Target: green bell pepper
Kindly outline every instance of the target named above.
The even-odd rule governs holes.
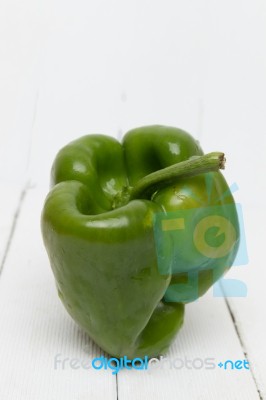
[[[126,356],[131,359],[135,357],[154,356],[165,353],[183,322],[184,304],[203,294],[232,264],[238,249],[239,231],[236,208],[228,186],[219,169],[224,167],[224,155],[220,153],[203,154],[199,144],[191,135],[177,128],[161,126],[146,126],[129,131],[124,137],[122,144],[112,137],[98,134],[88,135],[72,142],[59,151],[54,162],[51,175],[52,187],[45,201],[41,220],[43,238],[55,278],[59,296],[70,315],[103,350],[116,357]],[[181,266],[179,270],[179,255],[175,253],[175,241],[170,240],[172,247],[162,246],[160,257],[166,261],[166,268],[159,269],[158,249],[154,227],[156,216],[191,210],[201,210],[201,216],[208,217],[212,206],[220,206],[219,217],[229,220],[235,229],[227,255],[217,256],[217,243],[212,246],[214,257],[199,256],[199,251],[185,245],[192,234],[190,226],[181,242],[180,261]],[[213,190],[208,191],[205,184],[207,176]],[[191,285],[190,277],[196,277],[197,296],[195,294],[195,279]],[[210,241],[220,236],[211,231]]]

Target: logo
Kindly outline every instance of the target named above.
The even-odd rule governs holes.
[[[162,356],[155,358],[149,358],[149,357],[129,359],[125,356],[118,358],[113,357],[109,358],[102,356],[91,359],[68,358],[62,358],[60,352],[54,356],[54,370],[60,370],[71,369],[76,370],[83,369],[87,370],[89,369],[111,371],[114,376],[124,369],[129,370],[148,371],[149,374],[153,370],[166,370],[164,369],[177,370],[185,369],[192,370],[202,370],[200,369],[212,370],[218,368],[228,371],[237,370],[249,370],[249,363],[246,359],[230,360],[216,362],[215,357],[208,357],[202,358],[200,357],[190,358],[186,356],[182,357],[170,358]]]
[[[245,283],[239,280],[222,278],[225,272],[232,266],[246,265],[248,261],[245,238],[242,209],[240,204],[220,201],[231,194],[230,190],[211,203],[209,194],[208,196],[210,204],[204,206],[199,203],[198,207],[167,212],[155,213],[153,224],[158,267],[159,271],[162,275],[172,275],[172,279],[164,297],[165,301],[174,302],[187,302],[195,300],[205,292],[213,284],[213,296],[218,297],[244,297],[248,294]],[[210,191],[210,182],[206,179],[206,187]],[[234,184],[231,189],[234,190],[238,187]],[[221,286],[216,282],[220,279]],[[188,195],[193,198],[193,192]]]

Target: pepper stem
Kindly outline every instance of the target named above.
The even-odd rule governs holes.
[[[205,155],[192,157],[189,159],[170,166],[152,173],[142,178],[132,189],[130,196],[130,200],[145,198],[149,198],[159,189],[175,182],[179,178],[190,177],[204,173],[214,171],[225,168],[225,158],[224,153],[218,152],[213,152]]]

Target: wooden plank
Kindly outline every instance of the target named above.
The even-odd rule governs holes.
[[[265,132],[266,82],[265,75],[266,55],[264,49],[264,38],[266,34],[266,4],[255,0],[255,2],[230,2],[230,12],[228,12],[229,2],[223,2],[209,8],[210,21],[215,21],[209,41],[213,44],[208,63],[208,74],[205,81],[203,100],[202,136],[201,140],[205,151],[219,150],[225,151],[227,158],[227,166],[224,174],[230,184],[237,183],[239,190],[235,194],[236,200],[242,204],[249,257],[249,262],[242,266],[234,267],[226,277],[243,281],[247,286],[247,297],[239,298],[228,298],[228,303],[243,350],[249,359],[252,366],[254,378],[262,397],[266,397],[264,332],[266,328],[266,322],[264,306],[266,300],[264,286],[265,271],[263,259],[265,215],[264,208],[264,199],[266,191],[266,182],[258,171],[264,171],[266,166],[265,161]],[[253,26],[251,30],[246,26]],[[259,192],[259,196],[254,195]]]
[[[265,74],[266,62],[265,44],[266,28],[266,2],[255,1],[251,2],[238,2],[230,3],[230,13],[228,13],[227,2],[220,3],[213,14],[216,24],[212,34],[213,50],[209,60],[208,74],[203,98],[204,110],[202,143],[206,151],[217,150],[225,151],[227,159],[227,164],[224,174],[230,185],[236,182],[239,189],[235,194],[236,201],[242,205],[248,256],[248,261],[239,266],[234,266],[225,278],[240,280],[247,286],[247,297],[228,297],[228,303],[243,350],[247,355],[251,364],[255,382],[262,398],[266,398],[266,352],[265,347],[266,315],[265,311],[266,295],[264,283],[266,277],[264,255],[263,250],[265,246],[265,205],[266,183],[264,176],[266,165],[265,151],[266,147],[265,124],[266,94],[266,78]]]
[[[247,239],[248,261],[247,265],[237,266],[233,267],[227,278],[239,280],[245,284],[247,289],[247,293],[245,297],[228,297],[227,301],[234,321],[236,330],[241,342],[243,350],[250,361],[255,382],[262,398],[266,398],[266,382],[265,378],[266,362],[265,338],[266,324],[265,306],[266,300],[266,296],[264,284],[265,279],[265,266],[263,250],[265,245],[264,240],[265,236],[263,219],[265,214],[264,207],[258,205],[250,206],[244,207],[245,231]]]
[[[244,369],[240,370],[219,368],[218,364],[227,360],[243,360],[245,357],[223,299],[214,298],[210,293],[200,300],[186,307],[186,314],[184,327],[180,332],[166,357],[173,363],[164,365],[163,361],[161,368],[152,368],[145,371],[129,371],[123,370],[118,377],[118,395],[120,399],[146,399],[150,397],[154,399],[172,399],[177,398],[181,400],[194,399],[241,400],[260,399],[250,372]],[[215,367],[210,369],[205,368],[209,362],[215,363]]]
[[[26,0],[23,6],[18,0],[11,1],[2,1],[0,5],[0,183],[1,187],[0,204],[0,270],[2,270],[15,227],[27,180],[27,170],[30,154],[31,141],[37,104],[37,92],[39,49],[39,39],[40,27],[37,21],[38,11],[32,0]]]
[[[0,352],[1,356],[0,367],[1,384],[0,389],[0,399],[11,399],[31,400],[40,399],[85,399],[89,398],[98,399],[116,399],[116,377],[107,371],[97,371],[91,368],[87,370],[81,366],[82,362],[91,365],[91,359],[102,353],[90,340],[72,321],[63,308],[57,295],[53,278],[41,238],[39,222],[41,209],[44,197],[44,192],[40,193],[32,189],[28,191],[18,223],[0,282]]]

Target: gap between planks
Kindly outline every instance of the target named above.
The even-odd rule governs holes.
[[[231,307],[228,299],[225,294],[222,284],[220,284],[221,289],[224,295],[224,297],[225,303],[227,308],[234,327],[237,336],[241,347],[243,351],[243,353],[249,364],[250,372],[258,393],[259,398],[260,400],[264,400],[255,375],[252,364],[250,361],[248,353],[243,339],[242,339],[240,331],[237,324],[236,318]]]
[[[0,266],[0,279],[2,274],[6,260],[8,255],[12,240],[14,235],[18,220],[26,194],[29,188],[29,186],[28,181],[20,193],[20,194],[17,207],[14,214],[10,230],[5,248],[3,253],[3,257]]]

